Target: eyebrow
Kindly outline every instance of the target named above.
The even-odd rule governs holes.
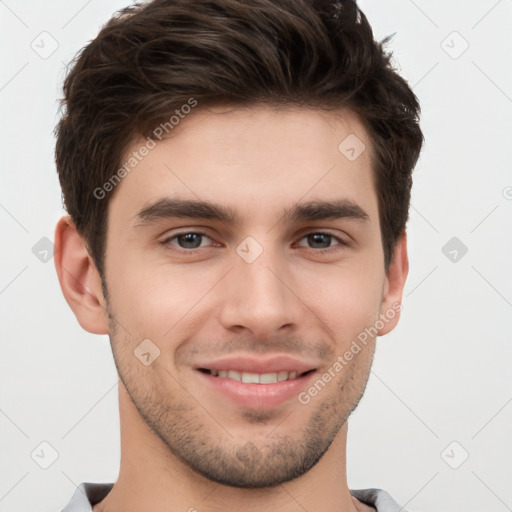
[[[188,218],[220,221],[227,224],[235,225],[240,223],[240,217],[234,210],[229,207],[210,202],[198,200],[187,200],[175,198],[162,198],[146,206],[134,216],[135,220],[134,227],[145,227],[166,219],[177,218]],[[370,223],[370,217],[360,206],[347,199],[340,199],[333,201],[314,201],[297,204],[290,208],[284,209],[281,213],[284,222],[293,223],[304,221],[312,221],[332,219],[347,219],[366,223]]]

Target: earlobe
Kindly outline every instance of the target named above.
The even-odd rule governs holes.
[[[55,252],[54,261],[61,289],[68,304],[73,311],[80,325],[87,331],[94,334],[109,334],[106,305],[101,285],[101,279],[96,267],[85,246],[81,237],[77,231],[70,216],[66,215],[58,221],[55,231]]]
[[[394,329],[398,322],[400,316],[402,296],[409,268],[407,248],[407,235],[405,229],[394,249],[392,260],[387,274],[383,289],[383,294],[380,312],[380,317],[384,326],[378,330],[378,336],[382,336]]]

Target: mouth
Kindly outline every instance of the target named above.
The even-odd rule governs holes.
[[[211,396],[212,400],[245,408],[254,409],[271,409],[286,405],[290,406],[297,398],[299,394],[310,385],[316,377],[320,366],[320,361],[310,361],[284,354],[268,354],[264,357],[257,357],[251,354],[236,354],[210,361],[201,361],[195,366],[194,370],[204,388],[204,392]]]
[[[308,370],[304,372],[292,371],[284,371],[265,373],[256,373],[230,369],[218,370],[203,368],[198,368],[198,370],[214,377],[230,379],[236,381],[248,384],[258,384],[265,385],[299,379],[315,371],[315,369]]]
[[[318,369],[314,362],[306,362],[284,356],[280,356],[262,359],[241,356],[225,358],[214,362],[204,362],[195,367],[195,374],[199,376],[206,393],[211,394],[212,400],[222,403],[255,410],[271,410],[279,407],[290,406],[297,401],[299,394],[310,386],[316,377]]]

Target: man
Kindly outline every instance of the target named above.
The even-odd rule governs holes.
[[[114,484],[82,483],[64,512],[215,511],[403,511],[383,489],[349,490],[345,459],[348,417],[358,404],[367,383],[377,339],[397,326],[408,267],[405,226],[408,215],[412,173],[424,139],[418,124],[419,103],[405,81],[393,70],[381,44],[375,42],[367,20],[354,1],[312,0],[157,0],[128,8],[110,20],[78,56],[63,86],[65,112],[57,128],[56,161],[67,213],[57,224],[55,263],[62,291],[82,327],[90,333],[109,335],[119,379],[121,455],[120,475]]]

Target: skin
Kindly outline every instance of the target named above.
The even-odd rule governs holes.
[[[119,477],[109,495],[93,509],[101,512],[169,511],[235,511],[326,512],[374,510],[350,496],[346,474],[347,419],[360,400],[367,383],[377,337],[370,338],[361,351],[306,405],[293,398],[274,408],[242,407],[205,385],[193,366],[201,359],[211,361],[229,354],[253,355],[288,354],[313,363],[321,376],[363,331],[400,301],[408,271],[405,231],[396,246],[389,272],[385,272],[377,203],[371,164],[371,141],[357,117],[348,110],[328,113],[298,107],[278,110],[268,107],[234,108],[220,107],[193,111],[121,181],[110,200],[105,269],[108,303],[103,295],[100,276],[69,216],[59,220],[55,234],[57,274],[64,295],[82,327],[91,333],[109,334],[120,381],[121,463]],[[239,225],[214,220],[170,218],[149,226],[135,227],[135,214],[148,203],[165,196],[205,200],[231,207],[241,216]],[[369,222],[335,219],[290,223],[282,221],[279,212],[300,202],[349,198],[368,214]],[[351,133],[363,141],[367,149],[354,161],[349,161],[337,147]],[[252,236],[264,250],[252,264],[239,257],[235,248],[248,236]],[[151,339],[161,354],[147,367],[133,353],[143,339]],[[196,232],[207,233],[193,246],[171,236]],[[380,337],[393,330],[399,319],[399,312],[377,332]],[[316,242],[306,235],[320,232],[333,235]],[[138,140],[127,153],[141,147]]]

